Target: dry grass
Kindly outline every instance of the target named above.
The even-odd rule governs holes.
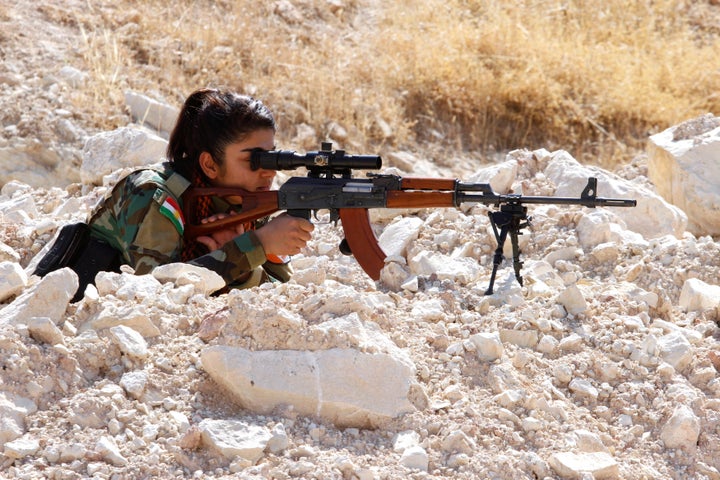
[[[563,148],[584,161],[610,166],[627,161],[643,146],[647,136],[683,120],[707,112],[720,113],[720,61],[717,55],[720,9],[716,2],[593,0],[440,0],[383,2],[370,0],[292,0],[268,2],[189,0],[103,1],[90,12],[78,13],[77,21],[85,30],[83,52],[94,81],[93,102],[104,100],[121,105],[124,89],[136,89],[177,104],[192,90],[203,85],[226,85],[264,99],[279,118],[281,146],[291,147],[299,123],[314,127],[318,142],[332,135],[342,142],[343,136],[332,131],[336,123],[348,131],[347,148],[377,151],[388,145],[396,149],[439,142],[449,150],[486,152],[516,148]]]

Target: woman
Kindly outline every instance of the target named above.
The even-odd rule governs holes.
[[[313,226],[309,221],[284,214],[244,225],[226,228],[188,242],[183,237],[185,222],[211,222],[231,213],[231,206],[218,198],[202,197],[191,220],[182,217],[182,193],[189,187],[237,187],[250,191],[270,190],[276,171],[250,168],[250,154],[255,149],[274,150],[275,123],[271,112],[258,100],[228,91],[213,89],[201,89],[191,94],[186,100],[170,138],[167,151],[169,161],[160,168],[145,168],[132,173],[120,181],[93,214],[89,222],[91,242],[88,258],[102,257],[108,260],[108,265],[99,265],[94,261],[89,274],[83,275],[82,264],[76,269],[81,277],[80,296],[88,282],[92,282],[97,271],[117,269],[118,263],[130,265],[137,274],[146,274],[159,265],[181,261],[211,269],[221,275],[228,286],[244,288],[270,280],[288,281],[291,274],[290,266],[274,259],[299,253],[311,237]],[[100,252],[108,247],[118,256],[114,259]]]

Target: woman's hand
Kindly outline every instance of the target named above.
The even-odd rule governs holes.
[[[311,233],[314,229],[314,225],[306,219],[291,216],[285,213],[274,218],[255,232],[264,249],[266,254],[282,256],[298,254],[312,237]]]
[[[205,246],[211,251],[217,250],[226,243],[232,240],[239,235],[243,234],[245,231],[244,227],[242,223],[237,224],[215,231],[208,235],[197,237],[197,241]],[[234,211],[228,214],[224,213],[216,214],[201,220],[202,224],[210,223],[235,215]]]

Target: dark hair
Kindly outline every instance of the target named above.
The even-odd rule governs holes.
[[[276,129],[275,121],[269,109],[260,101],[248,96],[221,89],[204,88],[193,92],[186,100],[179,114],[177,122],[170,136],[167,151],[167,156],[177,172],[191,180],[198,174],[202,174],[199,168],[198,161],[200,154],[205,151],[209,152],[219,164],[223,164],[225,149],[229,144],[243,140],[248,134],[259,129]]]

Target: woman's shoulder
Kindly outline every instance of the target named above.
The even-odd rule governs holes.
[[[170,164],[166,163],[145,166],[134,171],[127,175],[125,182],[138,187],[148,186],[147,187],[161,188],[165,187],[169,178],[175,173]]]
[[[174,170],[170,164],[166,163],[147,166],[134,171],[125,177],[123,181],[123,189],[127,192],[134,192],[152,190],[161,190],[178,199],[191,184],[191,183]]]

